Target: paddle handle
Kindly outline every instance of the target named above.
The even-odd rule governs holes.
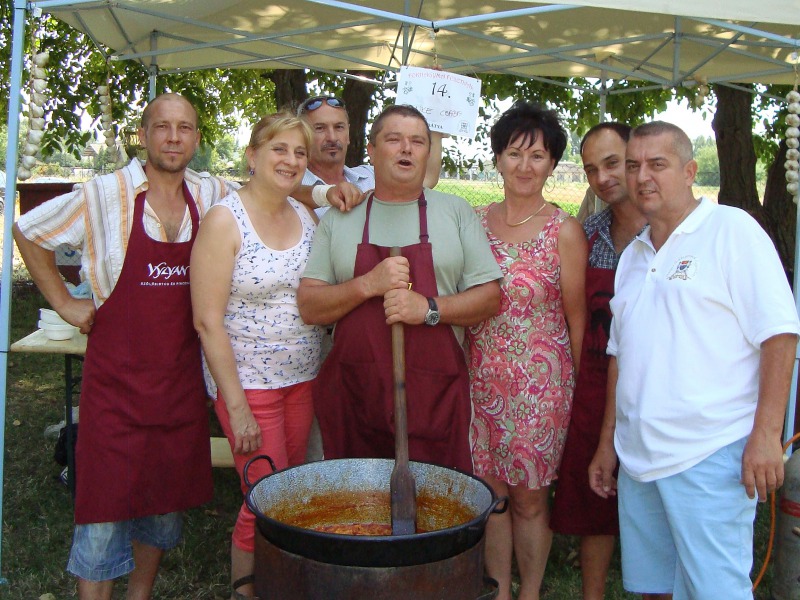
[[[404,324],[399,322],[392,324],[392,353],[394,388],[394,412],[395,434],[395,459],[398,463],[407,464],[409,459],[408,448],[406,381],[404,334]],[[391,247],[390,256],[400,256],[401,252],[399,247]]]

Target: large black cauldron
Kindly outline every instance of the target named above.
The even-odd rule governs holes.
[[[503,512],[508,504],[505,498],[498,500],[489,486],[478,478],[456,470],[425,463],[410,462],[410,468],[415,477],[418,497],[418,527],[427,532],[401,536],[377,536],[345,535],[315,531],[308,525],[295,525],[311,512],[319,513],[321,520],[311,526],[358,522],[369,523],[390,522],[389,483],[394,461],[389,459],[338,459],[310,463],[276,472],[250,484],[245,467],[245,480],[249,488],[246,498],[247,505],[256,516],[258,529],[269,542],[280,549],[312,560],[330,564],[365,567],[402,567],[436,562],[458,555],[475,546],[483,537],[486,523],[492,512]],[[320,505],[332,498],[337,510],[320,510]],[[456,506],[450,515],[442,514],[441,507]]]

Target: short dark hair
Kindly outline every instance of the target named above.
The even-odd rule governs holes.
[[[383,127],[385,121],[388,117],[396,115],[403,117],[408,117],[420,119],[425,125],[429,143],[431,140],[431,134],[429,125],[423,114],[417,109],[410,105],[400,104],[402,105],[390,105],[383,110],[374,121],[369,134],[369,142],[374,145],[379,134]]]
[[[630,139],[667,134],[671,136],[673,143],[673,149],[680,158],[685,163],[693,159],[693,150],[692,143],[685,131],[678,126],[664,121],[654,121],[637,126],[630,132]]]
[[[490,133],[491,147],[495,157],[501,154],[511,142],[522,136],[522,142],[533,144],[537,138],[537,131],[541,132],[544,147],[548,151],[556,166],[562,157],[567,145],[567,134],[563,127],[556,111],[546,109],[538,104],[524,100],[517,100],[507,111],[502,114],[492,127]]]
[[[624,142],[628,141],[632,127],[626,124],[618,122],[611,121],[609,122],[603,122],[596,125],[589,129],[580,142],[579,152],[582,154],[586,141],[593,136],[601,131],[608,130],[612,131],[618,135]]]

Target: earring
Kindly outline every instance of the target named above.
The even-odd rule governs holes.
[[[504,180],[501,173],[498,171],[496,171],[495,184],[501,191],[504,187]]]
[[[248,172],[249,172],[249,175],[252,176],[256,173],[255,172],[254,168],[251,167]]]
[[[544,186],[544,191],[548,193],[549,194],[553,192],[555,188],[555,180],[553,175],[551,174],[547,179]],[[549,188],[548,186],[549,183]]]

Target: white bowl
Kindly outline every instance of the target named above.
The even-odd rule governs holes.
[[[47,338],[51,340],[67,340],[73,337],[78,332],[78,328],[69,324],[55,324],[39,321],[38,325],[44,332]]]
[[[57,325],[70,325],[60,317],[57,312],[52,309],[40,308],[39,312],[39,316],[40,322]]]

